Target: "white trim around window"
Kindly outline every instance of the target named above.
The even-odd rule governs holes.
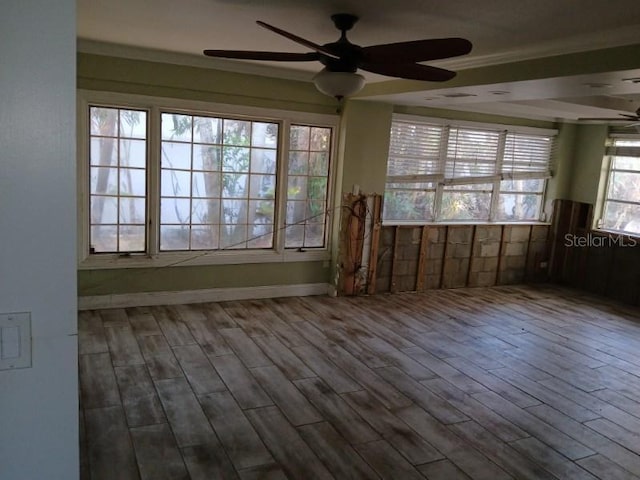
[[[78,211],[78,262],[81,269],[159,267],[251,263],[322,261],[330,259],[331,230],[334,223],[334,208],[335,160],[338,141],[338,116],[212,103],[169,98],[80,90],[78,94],[78,143],[77,147]],[[193,115],[212,116],[278,124],[275,174],[277,185],[275,196],[273,244],[271,248],[259,248],[171,251],[161,251],[159,242],[160,204],[160,165],[162,136],[160,121],[162,113],[167,111]],[[144,252],[138,253],[119,249],[114,253],[90,254],[90,231],[91,217],[90,200],[92,189],[90,185],[90,151],[89,110],[91,106],[119,109],[128,109],[146,112],[147,125],[146,152],[146,195],[145,216],[146,234]],[[325,208],[327,215],[324,230],[324,247],[285,248],[285,231],[287,219],[287,202],[295,203],[296,197],[289,192],[288,182],[289,146],[289,132],[293,124],[321,129],[330,129],[329,166],[327,177],[326,202]],[[318,225],[311,225],[315,230],[314,242],[318,245]],[[306,178],[314,173],[296,177],[301,181],[310,180]],[[317,210],[322,202],[310,202]],[[127,168],[127,173],[140,173]],[[300,229],[304,239],[305,229]]]

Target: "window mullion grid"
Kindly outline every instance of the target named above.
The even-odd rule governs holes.
[[[608,202],[610,201],[619,203],[635,205],[640,205],[640,202],[638,202],[627,200],[623,200],[609,197],[609,182],[613,175],[617,173],[621,173],[637,175],[640,178],[640,171],[636,170],[622,169],[618,169],[610,166],[615,164],[613,161],[610,164],[608,171],[607,185],[607,189],[605,193],[605,201]]]
[[[160,220],[160,181],[161,159],[161,128],[160,117],[161,113],[158,107],[152,107],[149,112],[147,159],[147,220],[146,224],[147,228],[147,247],[149,256],[156,256],[159,252]]]
[[[504,159],[507,131],[503,130],[500,134],[494,170],[493,188],[490,205],[489,216],[489,222],[495,221],[497,217],[501,183],[501,177],[502,167]]]
[[[163,110],[162,104],[139,102],[146,105],[131,105],[127,101],[117,102],[110,100],[99,104],[96,108],[110,108],[118,111],[117,130],[123,126],[120,120],[121,110],[129,108],[145,112],[146,124],[144,155],[145,176],[138,176],[136,192],[140,192],[144,178],[145,211],[139,210],[136,218],[144,214],[144,244],[139,227],[137,235],[141,253],[148,257],[160,257],[162,187],[161,183],[163,146],[162,120]],[[87,227],[78,229],[78,260],[83,263],[94,253],[110,253],[111,257],[122,256],[120,251],[128,246],[128,230],[123,238],[122,228],[132,223],[127,214],[134,208],[132,204],[135,198],[144,198],[139,194],[122,189],[124,197],[118,192],[114,195],[105,192],[102,197],[115,197],[114,214],[115,231],[114,250],[91,252],[92,228],[91,204],[93,195],[91,178],[92,112],[93,103],[79,97],[78,108],[82,135],[79,135],[78,146],[79,157],[84,160],[78,162],[78,195],[83,207],[78,210],[78,223]],[[275,174],[276,187],[273,217],[273,244],[271,251],[283,253],[286,246],[286,237],[285,233],[287,204],[288,156],[290,144],[290,133],[292,120],[285,116],[275,119],[267,114],[264,121],[277,124],[279,128],[278,143],[275,148],[276,164],[275,171],[270,169],[268,175]],[[120,188],[120,177],[128,179],[130,164],[119,161],[126,150],[130,148],[122,142],[124,131],[115,131],[113,151],[117,160],[111,175],[115,184]],[[194,169],[197,163],[196,151],[193,140],[190,144],[190,167],[189,197],[190,215],[193,211],[197,186],[194,182]],[[250,203],[253,194],[250,185],[247,196],[240,199]],[[194,246],[195,237],[189,236],[187,252]],[[260,171],[254,172],[252,162],[248,176],[264,173]],[[328,227],[325,223],[323,244],[327,242]],[[243,228],[249,232],[251,225],[244,219]],[[327,176],[328,189],[333,182],[330,172]],[[123,198],[127,202],[123,210],[120,205]],[[142,145],[138,142],[138,152],[142,155]],[[187,224],[193,228],[193,217]],[[192,123],[192,139],[196,126]],[[170,250],[168,252],[180,252],[184,249]],[[218,201],[218,208],[222,210],[222,203]],[[336,147],[332,138],[332,150]],[[254,145],[248,146],[252,153]],[[312,125],[319,120],[310,120]],[[120,103],[124,106],[110,106]],[[310,199],[304,199],[305,206]],[[217,225],[219,235],[221,225]],[[143,126],[138,123],[138,130]],[[141,170],[139,164],[136,169]],[[124,166],[127,170],[121,171]]]
[[[439,169],[442,176],[444,178],[446,170],[446,162],[448,153],[447,151],[449,140],[450,130],[450,126],[446,125],[443,129],[440,141],[439,152]],[[441,213],[440,211],[441,207],[444,184],[444,181],[440,181],[436,183],[432,216],[435,222],[440,221]]]
[[[276,208],[274,222],[274,248],[277,253],[281,253],[285,250],[286,228],[287,198],[288,184],[288,173],[291,123],[288,119],[280,121],[279,130],[279,136],[276,166]]]
[[[640,170],[637,170],[621,169],[612,168],[610,169],[612,173],[625,173],[636,174],[640,175]]]
[[[607,196],[606,200],[607,202],[611,202],[623,204],[628,205],[640,205],[640,202],[638,202],[627,200],[618,199],[612,198],[608,198]]]
[[[194,237],[193,230],[193,207],[194,199],[193,195],[194,163],[194,152],[195,130],[194,124],[196,116],[191,114],[190,131],[189,156],[189,164],[190,168],[189,173],[189,217],[188,215],[189,221],[188,230],[189,234],[188,243],[188,247],[189,251],[193,251],[193,246],[192,242]]]
[[[120,248],[121,230],[121,206],[122,198],[120,193],[121,185],[121,166],[120,168],[121,160],[121,154],[120,149],[122,144],[121,129],[121,122],[122,109],[118,107],[117,111],[116,130],[115,135],[116,165],[115,163],[116,171],[117,187],[115,196],[116,202],[116,252],[122,253]]]

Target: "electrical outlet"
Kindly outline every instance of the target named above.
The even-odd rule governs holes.
[[[4,370],[20,368],[27,368],[31,367],[31,345],[32,341],[31,336],[31,320],[30,313],[26,312],[19,313],[10,313],[0,314],[0,370]]]

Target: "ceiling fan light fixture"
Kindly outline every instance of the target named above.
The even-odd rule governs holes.
[[[336,98],[339,100],[354,94],[361,90],[364,86],[365,82],[365,78],[360,74],[353,72],[334,72],[325,68],[313,77],[313,82],[317,89],[322,93]]]

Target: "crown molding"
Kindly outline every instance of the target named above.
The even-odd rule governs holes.
[[[486,55],[456,57],[428,63],[436,66],[458,70],[485,67],[496,65],[543,58],[567,54],[572,54],[638,44],[639,40],[637,25],[627,27],[623,27],[613,30],[603,31],[563,39],[561,43],[555,42],[540,43],[529,47],[513,49]]]
[[[143,61],[147,61],[218,70],[246,74],[309,82],[311,82],[315,72],[311,72],[270,66],[248,62],[238,61],[201,56],[186,53],[165,51],[121,44],[102,42],[88,39],[78,38],[77,43],[77,51],[81,53],[109,56]]]
[[[637,44],[638,40],[637,26],[632,26],[571,37],[558,42],[546,42],[527,47],[508,50],[492,54],[464,56],[428,62],[432,65],[455,70],[463,70],[537,59],[561,55],[585,52]],[[174,52],[120,44],[97,41],[84,38],[77,38],[77,52],[147,61],[151,61],[255,75],[308,82],[312,82],[313,72],[273,66],[244,61],[207,57],[181,52]],[[367,83],[375,83],[379,81],[388,81],[389,77],[366,74]]]

